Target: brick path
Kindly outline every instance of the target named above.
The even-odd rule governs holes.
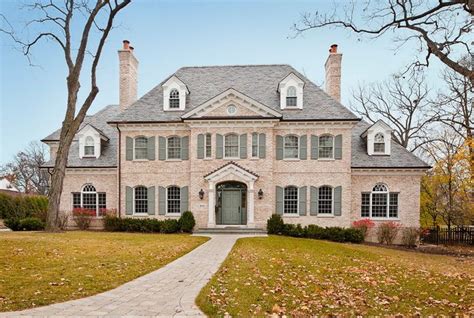
[[[237,239],[245,236],[241,235],[212,235],[210,240],[182,257],[153,272],[106,292],[85,298],[17,312],[0,313],[0,317],[37,316],[162,316],[168,317],[173,316],[177,317],[188,316],[202,316],[203,314],[195,304],[195,298],[219,267],[226,257]]]

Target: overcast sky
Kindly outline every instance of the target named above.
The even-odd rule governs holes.
[[[134,0],[117,18],[118,26],[109,37],[98,72],[98,81],[100,92],[89,112],[93,114],[105,106],[118,103],[118,59],[117,52],[123,39],[128,39],[135,48],[135,53],[140,62],[138,92],[140,97],[181,66],[244,64],[268,64],[281,63],[290,64],[318,85],[324,83],[324,65],[330,44],[337,43],[343,55],[342,70],[342,103],[348,105],[352,89],[359,84],[386,79],[409,63],[417,53],[414,42],[397,51],[391,34],[375,40],[362,40],[345,30],[315,30],[294,39],[291,26],[299,20],[301,13],[308,11],[329,11],[333,9],[334,1],[181,1]],[[59,127],[64,116],[66,96],[65,78],[66,67],[60,51],[52,42],[42,44],[33,51],[33,62],[40,67],[30,67],[28,60],[15,49],[9,39],[3,36],[1,40],[0,117],[0,164],[10,160],[13,155],[27,146],[30,141],[40,140]],[[26,10],[19,10],[17,1],[1,0],[0,11],[15,25],[28,19]],[[439,63],[434,60],[430,72],[433,83],[440,69]]]

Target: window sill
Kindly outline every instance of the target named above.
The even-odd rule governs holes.
[[[258,157],[253,157],[249,158],[249,160],[255,161],[261,159]]]
[[[143,217],[147,217],[150,215],[147,213],[133,213],[132,216]]]
[[[369,217],[370,220],[379,221],[400,221],[400,218],[399,217],[395,218],[384,217],[380,217],[372,218],[374,217]]]
[[[181,213],[167,213],[166,212],[165,217],[180,217],[181,215]]]
[[[211,157],[206,157],[208,158],[203,158],[203,160],[209,161],[214,159]]]
[[[317,214],[317,217],[320,218],[333,218],[336,216],[333,214]]]
[[[321,161],[335,161],[335,159],[333,158],[319,158],[316,160]]]
[[[227,160],[239,160],[242,158],[238,157],[225,157],[222,159]]]
[[[164,109],[164,111],[169,112],[181,112],[186,110],[184,109],[171,109],[167,108],[169,109]]]
[[[301,161],[301,159],[297,158],[284,158],[283,161],[291,161],[289,162]]]
[[[299,217],[299,214],[297,213],[295,214],[283,214],[282,217],[295,218]]]
[[[184,160],[181,159],[166,159],[165,162],[180,162]]]
[[[94,159],[98,158],[94,155],[85,155],[80,158],[83,159],[81,158],[87,159]]]
[[[146,159],[134,159],[131,161],[136,162],[147,162],[150,160]]]

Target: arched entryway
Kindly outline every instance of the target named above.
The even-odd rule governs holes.
[[[222,182],[216,185],[216,221],[217,225],[243,225],[247,224],[247,187],[245,183],[234,181],[225,181],[227,182]]]

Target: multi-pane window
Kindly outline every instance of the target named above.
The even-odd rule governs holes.
[[[298,212],[298,188],[293,186],[289,186],[284,188],[284,213],[287,214],[297,214]]]
[[[146,187],[141,186],[134,188],[134,213],[148,213],[148,192]]]
[[[180,105],[179,91],[176,89],[172,89],[170,93],[169,102],[169,108],[172,109],[179,109]]]
[[[94,146],[94,140],[91,136],[87,136],[85,140],[84,153],[85,156],[94,156],[95,151]]]
[[[260,155],[258,154],[259,148],[259,137],[258,133],[252,133],[252,157],[257,157]]]
[[[135,145],[134,147],[135,157],[133,158],[138,159],[147,159],[148,157],[147,149],[148,145],[148,139],[144,137],[136,137],[134,141]]]
[[[106,213],[106,193],[98,193],[98,212],[99,216],[104,216]]]
[[[212,154],[212,150],[211,135],[212,134],[208,133],[205,136],[205,158],[211,158]]]
[[[323,186],[319,188],[318,205],[318,213],[321,214],[332,214],[332,209],[333,189],[327,186]]]
[[[297,106],[297,102],[296,89],[294,86],[290,86],[287,90],[286,105],[288,107],[293,107]]]
[[[379,153],[385,153],[385,146],[384,135],[381,133],[377,133],[374,138],[374,152]]]
[[[235,158],[239,157],[239,136],[236,134],[230,134],[225,136],[225,157],[228,158]]]
[[[180,213],[180,188],[178,187],[172,186],[167,188],[167,213]]]
[[[168,150],[167,148],[168,159],[180,159],[181,157],[181,138],[176,136],[172,137],[168,137],[167,142]]]
[[[73,209],[80,208],[81,208],[81,193],[77,192],[72,194],[73,196]]]
[[[293,135],[289,135],[284,137],[284,158],[298,158],[298,137]]]
[[[92,185],[87,185],[83,188],[82,195],[82,207],[85,209],[93,210],[97,210],[97,193],[95,187]]]
[[[361,217],[382,218],[398,218],[398,193],[390,193],[386,185],[382,184],[378,184],[373,187],[372,192],[362,193],[361,200]]]
[[[83,187],[81,192],[76,192],[72,193],[72,199],[73,209],[77,209],[81,208],[94,211],[96,212],[96,216],[101,216],[105,215],[106,209],[107,208],[106,201],[106,193],[102,192],[97,192],[95,187],[91,184],[87,184]]]
[[[319,137],[319,158],[333,158],[333,146],[334,140],[333,136],[328,135],[324,135]]]

